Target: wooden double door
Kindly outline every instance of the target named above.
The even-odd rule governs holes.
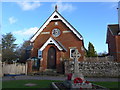
[[[47,69],[56,69],[56,48],[52,46],[51,46],[48,51],[47,62]]]

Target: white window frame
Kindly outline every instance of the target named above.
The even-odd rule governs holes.
[[[38,50],[38,58],[41,59],[42,59],[42,51],[40,50]],[[40,56],[41,56],[41,57],[40,58]]]
[[[75,48],[70,48],[70,54],[70,58],[73,59],[72,55],[71,54],[72,54],[71,51],[77,49]]]

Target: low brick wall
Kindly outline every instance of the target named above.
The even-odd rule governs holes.
[[[98,77],[116,77],[120,76],[120,72],[119,67],[120,69],[120,63],[115,62],[111,61],[105,61],[107,60],[103,61],[87,61],[79,62],[79,69],[81,73],[85,76],[90,76],[95,77],[93,76]],[[72,61],[65,60],[64,64],[65,66],[64,65],[65,69],[65,74],[72,73],[74,68],[73,69],[74,65],[74,62]]]

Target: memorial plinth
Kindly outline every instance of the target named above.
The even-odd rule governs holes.
[[[79,67],[78,60],[81,56],[82,55],[78,52],[77,48],[74,53],[73,51],[73,56],[72,54],[74,61],[74,72],[67,75],[67,79],[64,83],[65,86],[70,89],[76,89],[74,88],[78,89],[82,88],[80,89],[84,88],[88,89],[92,88],[92,84],[84,79],[84,78],[83,74],[79,71]]]

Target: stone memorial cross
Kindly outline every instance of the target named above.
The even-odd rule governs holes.
[[[75,89],[76,90],[77,89],[78,90],[78,89],[81,90],[82,88],[84,88],[88,90],[89,88],[92,88],[92,84],[86,81],[85,81],[83,74],[79,71],[79,64],[78,64],[78,60],[81,57],[81,55],[76,48],[75,51],[72,53],[73,59],[74,59],[74,73],[72,74],[72,76],[70,76],[70,79],[69,79],[64,83],[65,86],[71,89],[70,90],[72,90]],[[70,74],[71,75],[71,74]],[[86,82],[87,82],[87,83]]]
[[[75,49],[75,52],[73,52],[73,56],[72,54],[74,61],[74,72],[72,78],[73,81],[76,77],[79,77],[83,79],[84,81],[84,78],[81,72],[79,72],[79,67],[78,60],[81,56],[81,55],[78,51],[78,49]]]
[[[81,55],[76,48],[75,51],[72,56],[73,56],[74,60],[74,73],[79,73],[79,69],[78,60],[81,56]]]

